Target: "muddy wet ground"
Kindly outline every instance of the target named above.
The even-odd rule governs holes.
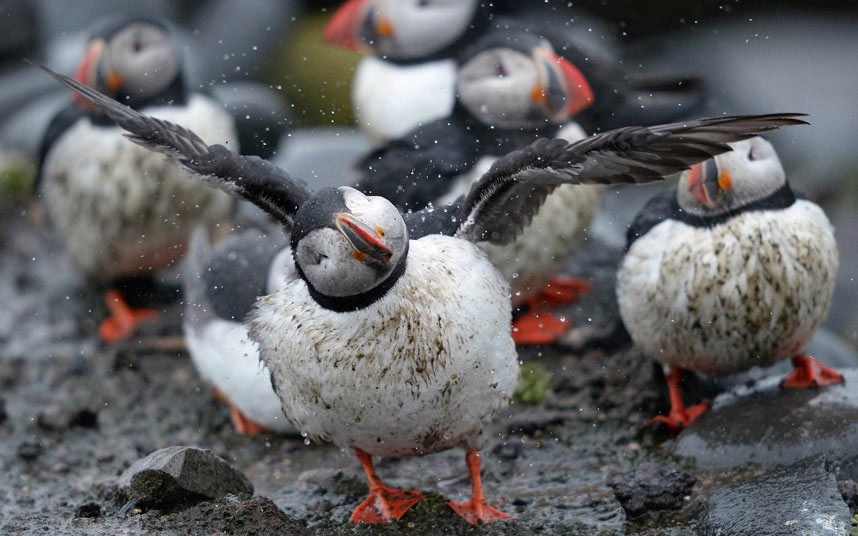
[[[49,533],[54,534],[207,534],[295,533],[324,534],[705,534],[724,512],[716,492],[738,484],[776,486],[784,479],[765,478],[773,464],[751,464],[725,469],[706,469],[675,455],[676,439],[665,433],[644,429],[642,423],[667,404],[659,369],[629,347],[609,353],[549,350],[521,352],[532,381],[548,373],[551,391],[535,404],[515,403],[495,419],[496,427],[483,454],[483,472],[488,497],[499,509],[517,516],[518,520],[475,529],[453,516],[443,499],[463,500],[470,493],[463,450],[452,450],[420,458],[377,460],[377,472],[387,483],[431,492],[429,498],[398,522],[386,527],[353,527],[347,517],[367,492],[362,473],[354,455],[330,445],[306,445],[302,437],[235,436],[225,407],[216,402],[197,376],[181,346],[177,328],[181,305],[164,304],[162,322],[145,330],[137,340],[108,349],[96,343],[96,321],[104,314],[99,292],[84,283],[50,240],[32,222],[33,216],[15,212],[4,218],[0,259],[0,296],[5,308],[0,336],[0,529],[1,534]],[[217,500],[185,501],[151,510],[129,501],[113,490],[118,477],[134,462],[158,449],[175,445],[208,448],[251,479],[255,495],[231,495]],[[822,460],[814,486],[835,489],[825,502],[826,512],[850,512],[837,489],[849,490],[858,477]],[[697,381],[688,387],[688,397],[716,394],[715,384]],[[734,426],[753,430],[756,422],[737,417]],[[175,272],[161,277],[168,286],[175,281]],[[846,525],[837,517],[832,534]],[[836,461],[854,469],[852,458]],[[839,423],[854,432],[857,422]],[[812,395],[801,398],[812,408]]]

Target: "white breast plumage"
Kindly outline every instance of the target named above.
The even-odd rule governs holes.
[[[517,355],[510,334],[509,286],[476,246],[466,241],[434,234],[411,242],[405,272],[388,293],[368,307],[352,312],[338,313],[319,307],[312,299],[303,280],[293,279],[283,289],[261,300],[251,321],[251,333],[260,344],[263,359],[271,369],[286,415],[308,436],[332,440],[339,445],[359,448],[373,455],[396,456],[422,454],[462,445],[478,448],[485,424],[513,393],[518,373]]]
[[[120,128],[94,126],[87,120],[80,120],[65,133],[49,151],[43,169],[42,195],[50,222],[68,245],[68,249],[80,267],[89,273],[105,279],[123,275],[132,275],[163,266],[180,256],[185,239],[197,222],[212,224],[228,216],[232,202],[228,196],[187,178],[184,172],[163,157],[134,144],[122,136]],[[209,143],[224,143],[233,148],[238,144],[232,118],[216,102],[195,94],[184,107],[157,107],[146,110],[149,114],[188,126]]]
[[[456,67],[454,60],[442,60],[410,66],[401,66],[372,57],[362,59],[356,69],[352,89],[352,100],[358,126],[376,143],[400,137],[421,125],[449,115],[455,102],[455,89]]]
[[[769,364],[797,353],[809,340],[823,320],[830,304],[839,257],[831,225],[821,209],[809,201],[799,200],[786,209],[745,212],[711,228],[696,228],[674,220],[661,222],[633,243],[618,272],[617,293],[622,317],[633,339],[647,355],[663,363],[704,373],[723,374]]]

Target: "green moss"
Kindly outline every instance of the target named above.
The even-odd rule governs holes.
[[[283,91],[293,105],[297,122],[304,126],[316,125],[329,126],[333,124],[349,125],[354,123],[350,99],[351,83],[360,55],[331,45],[323,40],[323,35],[330,13],[308,15],[298,23],[289,39],[285,40],[280,53],[269,69],[268,79],[272,86]]]
[[[515,402],[527,404],[536,404],[540,402],[551,393],[551,373],[538,363],[528,363],[522,366],[520,377],[516,390],[513,397]]]
[[[858,536],[858,514],[857,514],[852,517],[851,522],[852,527],[851,528],[850,536]]]
[[[27,159],[22,156],[12,153],[0,152],[0,205],[5,205],[25,200],[32,190],[35,177],[35,166]]]

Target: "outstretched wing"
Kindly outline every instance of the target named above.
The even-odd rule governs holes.
[[[292,219],[298,208],[312,195],[305,182],[292,178],[281,169],[258,157],[238,155],[221,145],[208,145],[192,131],[173,123],[142,114],[73,79],[41,66],[47,72],[56,79],[81,94],[127,132],[126,136],[132,141],[148,149],[160,152],[168,156],[198,179],[229,193],[243,198],[255,204],[291,228]]]
[[[752,116],[724,116],[646,127],[625,127],[587,138],[571,144],[562,140],[541,139],[496,161],[489,171],[474,184],[455,215],[456,230],[453,235],[476,242],[487,241],[500,245],[511,242],[528,225],[548,195],[560,184],[601,184],[642,183],[659,180],[664,176],[685,170],[695,163],[731,150],[727,143],[744,139],[787,125],[807,124],[800,114],[787,113]]]

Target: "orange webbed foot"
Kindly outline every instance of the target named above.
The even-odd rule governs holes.
[[[551,307],[555,307],[568,304],[576,301],[585,293],[591,291],[591,284],[584,280],[566,276],[553,276],[541,291],[539,295],[528,302],[535,304],[541,302]]]
[[[682,399],[681,390],[681,376],[682,372],[680,368],[671,365],[669,370],[665,375],[670,401],[670,411],[667,416],[659,415],[648,420],[644,426],[650,426],[658,423],[662,423],[672,432],[677,432],[689,426],[709,410],[712,402],[707,400],[694,406],[686,407]]]
[[[447,503],[454,513],[472,525],[485,524],[514,519],[516,517],[501,512],[488,504],[483,491],[480,469],[481,465],[480,453],[473,448],[466,454],[466,461],[472,485],[472,499],[467,502],[460,502],[448,501]]]
[[[112,344],[129,339],[133,334],[139,324],[156,319],[160,315],[157,311],[150,309],[133,309],[128,306],[120,292],[112,289],[105,294],[105,302],[112,316],[105,319],[100,326],[99,332],[102,342]]]
[[[659,423],[664,424],[669,431],[674,432],[678,432],[689,426],[704,414],[711,408],[711,401],[705,401],[696,405],[686,408],[672,408],[668,415],[658,415],[648,420],[644,426],[652,426]]]
[[[360,449],[354,448],[355,452],[362,465],[369,484],[369,497],[360,504],[351,515],[351,522],[357,524],[384,524],[400,519],[410,508],[418,503],[424,498],[424,494],[415,490],[403,490],[387,486],[382,483],[375,473],[370,455]]]
[[[543,345],[552,344],[560,340],[571,324],[566,320],[562,320],[548,311],[527,311],[518,317],[513,323],[512,337],[516,345]]]
[[[825,366],[813,357],[805,355],[797,355],[792,358],[794,370],[784,378],[780,385],[785,388],[812,388],[840,384],[844,383],[844,377],[839,373]]]
[[[480,524],[485,524],[507,520],[515,518],[496,509],[490,505],[485,500],[477,501],[473,499],[467,502],[460,502],[448,501],[447,505],[453,510],[455,514],[462,518],[470,524],[476,526]]]
[[[406,490],[380,485],[378,489],[371,490],[370,496],[355,509],[350,519],[354,524],[385,524],[399,519],[412,507],[418,503],[424,498],[424,494],[415,490]]]

